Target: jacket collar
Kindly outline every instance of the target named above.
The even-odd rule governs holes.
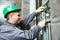
[[[17,26],[11,23],[6,20],[4,23],[4,25],[15,26]]]
[[[13,24],[9,22],[7,20],[4,22],[4,26],[5,25],[16,27],[20,29],[21,27]]]

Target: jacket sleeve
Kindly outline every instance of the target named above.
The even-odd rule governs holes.
[[[24,24],[27,25],[33,20],[36,15],[35,11],[34,13],[31,14],[26,17],[23,21]]]
[[[27,39],[32,39],[32,40],[36,37],[40,30],[40,28],[39,28],[35,26],[36,27],[29,29],[31,30],[26,30],[24,31],[20,30],[16,33],[18,34],[15,34],[15,38],[18,39],[16,38]]]
[[[35,26],[35,27],[30,29],[29,31],[27,30],[25,31],[25,35],[26,39],[32,39],[36,38],[36,37],[40,31],[40,28]]]
[[[26,30],[24,31],[20,29],[13,27],[15,28],[11,27],[13,28],[9,27],[3,28],[0,32],[0,38],[7,40],[23,40],[28,39],[26,40],[30,39],[33,40],[37,35],[39,33],[40,29],[38,26],[35,26],[29,30]],[[7,30],[7,28],[8,28],[8,29]],[[2,35],[3,35],[3,36],[2,37]]]
[[[33,13],[29,15],[24,19],[22,20],[20,24],[17,25],[20,25],[22,28],[22,26],[26,26],[33,20],[36,15],[36,13],[34,11]]]

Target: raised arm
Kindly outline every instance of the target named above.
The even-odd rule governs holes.
[[[36,11],[29,15],[24,19],[23,19],[19,25],[22,26],[27,26],[34,18],[39,12],[41,12],[45,11],[45,7],[39,7]]]

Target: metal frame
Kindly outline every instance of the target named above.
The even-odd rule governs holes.
[[[36,0],[36,8],[40,7],[41,6],[45,6],[46,7],[46,11],[43,13],[37,15],[39,16],[36,16],[36,24],[37,26],[38,22],[44,19],[50,19],[51,14],[50,16],[50,12],[49,8],[50,10],[49,3],[50,0],[46,0],[44,4],[43,3],[44,0]],[[46,27],[41,30],[38,37],[37,36],[37,40],[52,40],[51,33],[51,22],[47,24]]]

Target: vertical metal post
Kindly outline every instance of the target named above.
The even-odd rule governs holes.
[[[36,9],[42,5],[42,0],[36,0]],[[38,14],[37,16],[36,14],[36,26],[40,20],[41,15],[40,17],[40,15],[42,14]],[[40,33],[39,34],[37,37],[37,40],[42,40],[42,37]]]

